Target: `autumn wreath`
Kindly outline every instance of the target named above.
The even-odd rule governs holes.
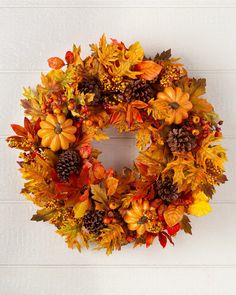
[[[151,58],[144,57],[144,51],[138,41],[127,48],[123,43],[113,39],[108,44],[103,34],[99,43],[90,45],[92,53],[83,60],[80,55],[80,47],[73,46],[73,50],[66,52],[65,61],[57,57],[50,58],[48,62],[52,70],[41,78],[42,82],[35,89],[25,88],[21,102],[25,112],[24,126],[11,125],[16,135],[7,139],[10,147],[20,149],[20,170],[26,182],[22,191],[26,198],[41,208],[31,219],[37,221],[48,221],[56,226],[58,233],[65,237],[69,247],[76,247],[80,250],[82,245],[95,244],[97,249],[105,248],[108,254],[131,242],[135,246],[144,244],[149,247],[157,237],[162,247],[166,246],[167,241],[173,244],[172,238],[180,229],[191,234],[191,227],[188,215],[202,216],[211,211],[209,201],[215,191],[215,186],[226,181],[223,164],[226,159],[225,149],[216,143],[222,138],[220,125],[224,122],[219,120],[211,104],[201,96],[205,93],[205,79],[189,78],[187,72],[177,59],[171,58],[171,51],[167,50]],[[111,168],[107,170],[98,160],[100,152],[92,146],[94,140],[104,140],[109,139],[104,130],[111,126],[117,128],[119,132],[135,132],[137,147],[140,151],[132,169],[124,168],[121,174]]]

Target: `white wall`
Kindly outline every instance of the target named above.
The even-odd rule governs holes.
[[[235,169],[236,159],[236,18],[236,1],[232,0],[192,0],[133,1],[116,1],[36,0],[0,0],[0,118],[1,124],[0,153],[1,157],[0,174],[0,295],[52,295],[56,294],[71,295],[117,294],[156,295],[162,294],[189,295],[236,295],[236,203],[235,199],[236,183]],[[213,203],[214,212],[206,217],[192,220],[193,237],[180,233],[176,239],[176,246],[162,250],[160,246],[156,245],[147,250],[143,248],[133,250],[129,246],[109,257],[102,252],[88,251],[80,254],[76,251],[68,250],[61,237],[54,234],[54,228],[48,224],[29,222],[35,207],[24,200],[19,193],[22,183],[16,164],[17,152],[6,148],[5,137],[10,134],[9,123],[22,123],[23,112],[19,107],[22,87],[28,85],[34,86],[39,80],[40,71],[47,71],[47,58],[53,56],[63,56],[65,51],[71,48],[72,43],[82,44],[85,54],[88,52],[88,44],[96,41],[104,31],[108,37],[113,37],[128,43],[138,40],[142,42],[147,54],[153,55],[158,50],[172,48],[174,55],[183,57],[183,61],[194,76],[208,78],[208,97],[225,120],[224,131],[225,137],[224,144],[228,149],[229,161],[227,165],[228,183],[219,189]],[[119,168],[123,165],[131,165],[136,153],[133,139],[128,136],[120,138],[112,133],[114,137],[108,142],[98,144],[106,154],[105,165]]]

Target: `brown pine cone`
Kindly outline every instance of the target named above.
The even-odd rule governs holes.
[[[179,197],[178,189],[176,185],[174,184],[173,183],[171,179],[167,177],[163,182],[161,179],[156,181],[156,196],[157,198],[161,198],[164,201],[170,202],[178,199]]]
[[[144,102],[147,102],[154,97],[154,92],[152,88],[148,82],[144,80],[140,79],[136,80],[135,80],[130,83],[129,83],[124,92],[123,95],[124,100],[130,102],[128,101],[140,100]]]
[[[101,88],[101,84],[99,80],[96,78],[89,78],[91,79],[86,79],[82,81],[78,84],[78,89],[85,94],[88,93],[93,93],[95,94],[93,102],[91,104],[95,105],[101,102],[102,100]]]
[[[97,236],[99,235],[101,230],[106,227],[106,226],[103,221],[105,215],[105,211],[91,209],[91,210],[87,212],[85,216],[83,218],[83,224],[90,234],[93,234]]]
[[[194,136],[189,132],[186,130],[182,128],[174,128],[168,132],[167,139],[167,143],[169,147],[172,152],[188,152],[195,148],[196,146],[196,140]]]
[[[58,161],[56,165],[56,171],[59,178],[61,182],[66,182],[68,181],[71,174],[74,173],[78,173],[80,169],[81,159],[81,158],[77,152],[72,150],[67,150],[60,155]]]

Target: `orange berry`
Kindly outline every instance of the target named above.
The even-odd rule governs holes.
[[[60,114],[61,113],[61,109],[57,108],[55,108],[54,111],[55,114]]]
[[[112,218],[106,217],[103,219],[104,224],[110,224],[112,220]]]
[[[112,218],[112,223],[117,223],[117,219],[116,218]]]
[[[87,120],[85,121],[84,122],[87,127],[88,127],[92,126],[93,122],[91,120]]]
[[[192,120],[194,124],[198,124],[200,121],[200,117],[198,116],[193,116],[193,119]]]
[[[115,202],[111,202],[109,205],[109,207],[111,210],[115,210],[119,205]]]
[[[67,101],[67,97],[65,96],[63,96],[62,99],[63,102]]]
[[[194,129],[192,132],[193,135],[195,136],[199,135],[200,132],[198,131],[200,130]]]
[[[74,109],[74,105],[73,104],[69,104],[68,106],[68,110],[73,110]]]

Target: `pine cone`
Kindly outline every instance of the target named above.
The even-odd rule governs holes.
[[[60,155],[56,166],[56,170],[59,178],[62,182],[66,182],[68,181],[71,174],[74,173],[78,173],[80,168],[81,160],[80,156],[79,155],[76,151],[71,150],[67,150]]]
[[[157,198],[161,198],[164,201],[170,202],[178,199],[179,197],[178,189],[176,185],[174,184],[173,183],[171,179],[167,177],[164,181],[160,180],[157,180],[156,183],[156,194]]]
[[[188,152],[195,148],[196,146],[196,140],[194,136],[189,132],[186,130],[182,128],[179,129],[175,128],[168,132],[167,138],[167,142],[169,147],[172,152]]]
[[[105,215],[105,211],[95,210],[91,209],[93,210],[88,211],[84,217],[83,219],[83,223],[84,227],[88,230],[90,234],[99,235],[101,230],[106,227],[106,226],[103,221]]]
[[[78,84],[78,89],[82,92],[86,94],[87,93],[93,93],[95,94],[94,99],[92,103],[94,106],[102,101],[101,88],[101,84],[99,80],[95,78],[90,78],[92,79],[88,79],[84,80]]]
[[[123,94],[124,100],[129,101],[127,102],[134,100],[140,100],[144,102],[148,102],[149,100],[153,98],[154,94],[152,87],[148,83],[147,81],[141,79],[137,79],[139,80],[132,81],[126,88],[124,93]]]

